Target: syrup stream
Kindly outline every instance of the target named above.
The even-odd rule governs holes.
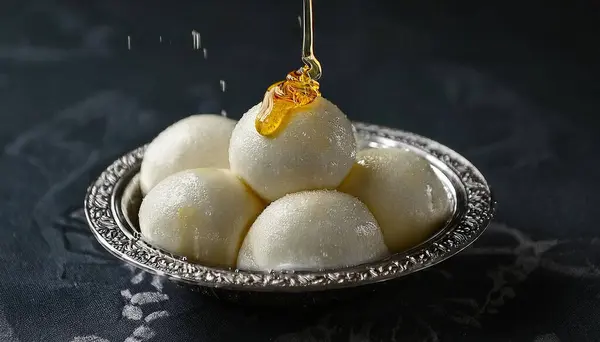
[[[298,108],[312,103],[316,98],[320,96],[318,79],[322,76],[322,70],[321,65],[314,55],[314,41],[312,7],[312,0],[303,0],[303,19],[302,23],[303,31],[302,58],[304,66],[298,70],[290,72],[284,81],[278,82],[269,87],[265,95],[256,117],[255,123],[255,127],[258,133],[267,137],[273,137],[288,122],[290,117]]]

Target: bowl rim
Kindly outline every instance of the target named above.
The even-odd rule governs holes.
[[[125,187],[122,183],[132,179],[132,173],[137,172],[147,145],[137,148],[114,161],[88,188],[84,202],[84,210],[89,226],[95,237],[104,248],[121,260],[154,274],[163,275],[173,280],[199,286],[258,292],[300,292],[329,290],[360,286],[395,279],[431,267],[455,255],[473,243],[484,231],[490,223],[495,213],[496,203],[489,185],[479,170],[465,158],[451,149],[431,139],[409,132],[361,122],[353,122],[357,134],[369,144],[383,146],[407,145],[420,151],[430,159],[443,166],[446,172],[451,172],[461,185],[461,189],[454,190],[463,192],[465,204],[455,221],[426,241],[411,249],[374,262],[337,270],[264,273],[208,267],[188,262],[184,259],[148,245],[135,236],[126,233],[123,225],[129,224],[123,218],[119,203]]]

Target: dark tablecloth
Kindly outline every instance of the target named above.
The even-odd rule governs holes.
[[[189,114],[226,111],[235,119],[260,100],[266,87],[300,65],[300,1],[199,0],[195,1],[5,1],[0,3],[0,338],[2,342],[57,341],[432,341],[600,341],[600,232],[593,213],[598,211],[598,116],[600,108],[598,39],[595,35],[598,5],[566,2],[561,6],[530,2],[462,2],[458,5],[429,1],[410,2],[341,0],[315,1],[316,52],[324,67],[323,92],[353,119],[396,127],[431,137],[462,153],[479,167],[494,188],[499,204],[498,217],[481,239],[469,250],[435,268],[407,278],[395,293],[305,312],[241,307],[203,298],[158,277],[128,267],[101,249],[89,232],[81,210],[85,188],[114,158],[148,141],[170,123]],[[200,32],[204,52],[192,50],[192,30]],[[226,82],[225,93],[220,89],[220,79]]]

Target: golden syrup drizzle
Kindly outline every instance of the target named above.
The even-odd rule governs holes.
[[[274,84],[268,88],[256,118],[255,125],[257,132],[264,136],[272,136],[277,133],[279,128],[284,127],[289,118],[297,108],[311,103],[320,95],[319,88],[319,83],[309,77],[306,71],[308,67],[305,67],[299,71],[293,71],[289,73],[285,80]]]
[[[290,72],[284,81],[277,82],[269,87],[265,95],[255,121],[255,127],[258,133],[266,137],[274,136],[288,122],[290,117],[296,109],[311,103],[320,96],[318,79],[321,77],[322,71],[321,65],[314,55],[313,48],[313,42],[312,0],[304,0],[303,15],[303,37],[302,60],[305,65],[299,70]]]
[[[321,78],[322,72],[322,68],[319,62],[314,55],[314,43],[313,20],[312,0],[303,0],[303,26],[302,24],[303,32],[302,59],[303,62],[308,69],[307,71],[308,75],[312,80],[317,81]]]

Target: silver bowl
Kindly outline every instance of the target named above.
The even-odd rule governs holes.
[[[184,258],[149,245],[140,238],[137,214],[142,197],[137,176],[146,146],[140,147],[126,154],[112,163],[88,189],[84,203],[85,213],[91,229],[100,244],[121,260],[152,273],[165,276],[191,289],[223,299],[258,304],[312,304],[374,291],[382,284],[432,266],[458,253],[476,240],[492,220],[495,206],[491,191],[483,175],[466,159],[452,150],[430,139],[414,134],[394,129],[362,123],[355,123],[359,148],[407,147],[427,158],[451,195],[454,206],[453,214],[444,227],[428,240],[409,250],[375,262],[342,269],[312,272],[282,272],[262,273],[228,269],[212,268],[189,262]]]

